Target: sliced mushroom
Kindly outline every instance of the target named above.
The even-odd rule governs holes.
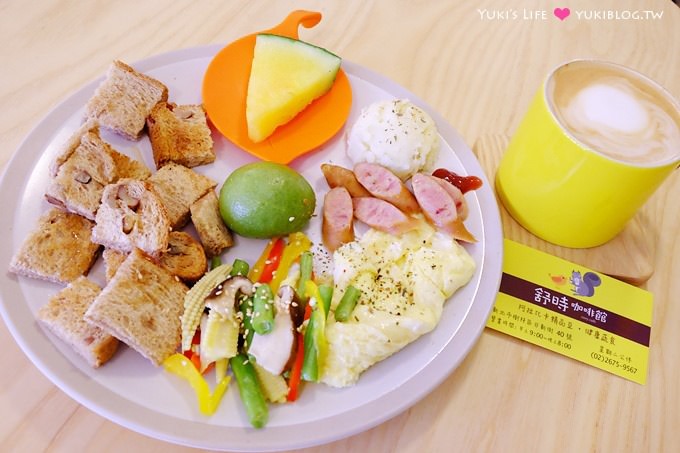
[[[291,320],[295,328],[299,327],[304,322],[304,311],[296,292],[290,285],[285,285],[280,287],[274,302],[275,306],[277,310],[284,310],[290,314]]]
[[[247,277],[241,276],[233,276],[228,278],[220,284],[210,293],[206,299],[206,307],[219,313],[228,318],[230,318],[238,307],[236,303],[238,293],[240,292],[246,295],[253,295],[253,283]]]
[[[297,338],[296,325],[294,319],[299,308],[294,288],[284,284],[279,290],[274,301],[276,312],[274,319],[274,327],[270,333],[263,335],[255,334],[247,353],[254,356],[258,364],[269,372],[277,375],[290,368],[294,360],[294,356],[297,346]]]

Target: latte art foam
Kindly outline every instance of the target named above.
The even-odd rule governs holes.
[[[680,114],[664,94],[643,79],[614,66],[602,66],[587,62],[575,62],[564,66],[554,73],[548,84],[548,96],[552,95],[551,101],[556,116],[566,130],[576,139],[593,150],[618,160],[638,164],[651,164],[669,161],[680,156]]]

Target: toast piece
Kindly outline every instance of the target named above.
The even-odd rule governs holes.
[[[217,183],[209,178],[181,165],[173,163],[168,163],[161,168],[148,179],[161,199],[167,211],[171,226],[175,231],[186,225],[189,219],[191,205],[208,191],[214,189]]]
[[[167,249],[170,226],[165,208],[149,182],[125,178],[116,183],[107,185],[103,192],[101,205],[96,215],[94,227],[92,231],[92,241],[112,249],[128,253],[136,247],[157,259]]]
[[[157,168],[160,168],[169,162],[174,162],[189,168],[214,162],[215,156],[210,128],[208,126],[205,112],[202,105],[177,105],[170,103],[159,103],[152,110],[146,121],[149,136],[152,147],[154,160]]]
[[[97,368],[109,360],[117,350],[119,343],[117,339],[99,328],[90,324],[84,320],[84,314],[101,291],[100,287],[82,275],[49,299],[47,304],[40,308],[37,314],[38,320],[63,341],[68,344],[94,368]]]
[[[180,317],[183,311],[184,298],[188,288],[163,268],[155,263],[138,249],[134,249],[118,269],[113,278],[102,291],[85,313],[85,320],[107,332],[137,351],[157,366],[177,350],[181,340],[181,328]]]
[[[168,248],[160,257],[159,264],[171,273],[185,282],[191,283],[195,282],[203,276],[207,270],[208,263],[205,252],[202,245],[189,234],[181,231],[172,231],[169,236],[169,243]]]
[[[207,255],[211,257],[221,254],[224,249],[233,246],[233,240],[232,235],[220,216],[218,198],[214,191],[210,190],[191,205],[190,209],[192,221],[198,233],[199,237]]]
[[[51,179],[46,190],[45,197],[51,203],[69,211],[93,220],[99,206],[104,187],[108,184],[114,182],[123,177],[131,177],[139,179],[144,179],[150,176],[151,172],[144,164],[116,151],[100,137],[98,124],[93,121],[88,121],[72,135],[63,146],[50,166]]]
[[[187,283],[194,283],[207,272],[207,260],[205,252],[201,244],[197,241],[189,234],[181,231],[174,231],[169,234],[168,248],[160,256],[158,263],[172,274]],[[128,254],[124,252],[106,248],[102,254],[104,260],[106,281],[108,282],[112,279],[120,265],[127,258]]]
[[[168,89],[164,84],[157,80],[139,72],[123,62],[116,60],[110,65],[105,79],[96,90],[93,96],[88,102],[85,109],[85,119],[97,119],[101,125],[126,138],[136,140],[140,137],[145,125],[146,118],[157,103],[167,101],[168,95]]]
[[[9,270],[16,274],[63,284],[67,284],[81,276],[87,274],[96,259],[99,246],[91,241],[93,222],[79,215],[53,208],[41,216],[35,228],[24,241],[21,247],[11,260]]]
[[[105,248],[102,253],[102,257],[105,265],[105,278],[107,283],[111,281],[117,270],[127,257],[128,253],[108,248]]]

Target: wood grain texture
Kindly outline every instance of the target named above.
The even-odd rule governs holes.
[[[568,248],[549,243],[534,235],[517,222],[497,198],[505,237],[627,282],[638,286],[646,282],[654,272],[653,263],[655,244],[654,230],[656,226],[642,211],[635,215],[620,234],[605,244],[597,247],[582,249]],[[473,150],[477,156],[495,192],[495,174],[501,159],[509,143],[509,137],[501,134],[488,134],[480,137],[473,146]]]
[[[543,76],[558,63],[574,58],[597,57],[631,66],[663,84],[676,98],[680,98],[680,9],[668,0],[635,0],[565,1],[573,15],[561,22],[551,15],[556,3],[545,0],[498,1],[400,0],[230,0],[85,1],[49,0],[39,1],[3,0],[0,4],[0,169],[4,167],[25,136],[49,110],[79,87],[99,77],[114,58],[132,62],[170,50],[229,41],[276,24],[291,10],[303,8],[321,11],[325,17],[315,29],[302,31],[302,37],[382,74],[411,90],[444,116],[471,145],[484,134],[513,134]],[[644,387],[487,329],[461,366],[425,399],[395,418],[363,433],[323,446],[306,449],[305,453],[359,451],[385,452],[520,451],[674,452],[680,444],[680,354],[678,328],[680,324],[680,250],[679,176],[675,173],[643,208],[643,221],[655,244],[652,276],[644,285],[655,297],[648,382]],[[74,402],[43,377],[19,349],[4,325],[0,325],[4,365],[0,370],[0,452],[49,451],[53,452],[102,451],[188,452],[192,450],[145,437],[106,420]],[[650,11],[663,12],[661,20],[578,19],[576,11]],[[547,11],[546,20],[484,19],[479,11],[518,11],[521,15],[525,9]]]

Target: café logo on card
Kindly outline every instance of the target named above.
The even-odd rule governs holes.
[[[559,287],[566,286],[568,283],[571,287],[571,293],[576,296],[589,297],[594,296],[596,287],[600,286],[602,284],[602,280],[598,274],[594,272],[588,271],[584,273],[578,270],[573,270],[570,276],[568,277],[563,274],[555,274],[549,273],[548,275],[553,284]]]

